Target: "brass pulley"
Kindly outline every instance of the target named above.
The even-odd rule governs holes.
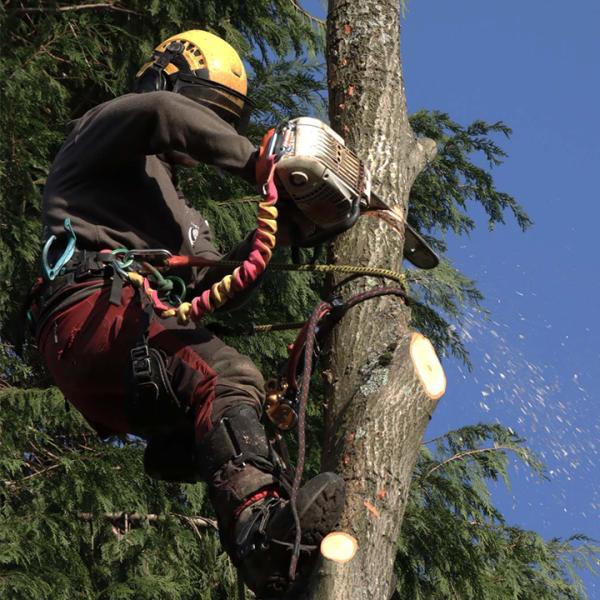
[[[287,395],[289,388],[288,383],[283,379],[270,379],[265,383],[266,393],[265,411],[270,421],[281,431],[288,431],[296,425],[297,419],[297,415]]]

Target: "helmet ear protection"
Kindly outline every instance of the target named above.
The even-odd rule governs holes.
[[[237,53],[227,42],[208,32],[197,30],[191,30],[177,35],[162,43],[155,49],[149,62],[144,65],[136,75],[132,91],[139,93],[162,91],[175,92],[207,107],[233,126],[240,132],[245,131],[253,105],[246,95],[247,85],[246,73],[242,61]]]
[[[153,56],[154,61],[144,72],[141,76],[136,78],[133,92],[140,93],[168,90],[172,87],[165,72],[166,67],[172,62],[176,61],[177,57],[181,55],[184,50],[184,46],[182,42],[177,40],[170,42],[164,52],[154,51]]]

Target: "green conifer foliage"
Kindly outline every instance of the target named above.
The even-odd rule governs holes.
[[[431,229],[438,228],[442,233],[451,230],[460,235],[474,230],[475,222],[466,211],[469,202],[481,204],[487,214],[489,228],[493,229],[497,223],[503,223],[506,210],[511,212],[523,231],[533,224],[524,210],[511,195],[497,190],[491,173],[475,163],[472,155],[480,153],[490,168],[500,165],[507,155],[492,137],[499,134],[508,138],[513,131],[502,122],[492,124],[477,120],[465,128],[452,120],[447,114],[437,111],[427,111],[421,110],[410,117],[411,125],[416,134],[435,140],[438,148],[438,156],[420,176],[411,189],[411,203],[408,221],[419,228]],[[446,248],[444,242],[438,239],[437,247],[443,252]]]
[[[162,484],[146,477],[141,467],[143,444],[133,438],[101,442],[76,411],[65,412],[63,397],[55,390],[19,390],[12,388],[0,392],[0,596],[16,600],[89,598],[114,599],[232,599],[235,587],[231,565],[220,549],[203,485]],[[515,433],[500,426],[477,425],[456,430],[424,446],[415,475],[396,562],[401,599],[474,598],[574,599],[585,598],[572,566],[592,567],[600,550],[582,536],[547,542],[534,532],[507,525],[491,500],[488,484],[499,479],[508,482],[509,454],[533,470],[534,474],[542,475],[540,462],[526,450]]]
[[[555,539],[547,541],[534,532],[508,525],[493,503],[489,483],[500,480],[509,485],[508,469],[511,457],[530,469],[532,476],[544,477],[543,467],[537,458],[523,446],[523,441],[513,431],[500,425],[481,424],[462,428],[424,445],[415,471],[396,561],[399,597],[408,600],[444,600],[449,598],[502,600],[512,598],[527,600],[581,599],[587,597],[575,569],[596,569],[600,548],[585,536],[574,536],[566,540]]]
[[[411,126],[417,135],[433,139],[437,144],[438,153],[435,159],[417,178],[410,192],[408,221],[420,231],[430,233],[424,237],[442,254],[447,250],[446,235],[449,231],[457,235],[467,235],[477,226],[469,211],[470,206],[480,205],[486,214],[489,230],[505,222],[505,213],[510,212],[523,232],[532,225],[532,221],[514,197],[496,189],[491,169],[501,164],[506,154],[495,140],[498,136],[509,137],[512,132],[503,122],[489,123],[478,120],[465,127],[457,123],[443,112],[421,110],[410,117]],[[480,306],[483,297],[471,278],[457,270],[445,256],[440,266],[432,271],[410,270],[411,290],[417,301],[413,308],[413,320],[415,327],[429,337],[443,355],[452,354],[470,366],[468,353],[457,332],[466,316],[478,314],[480,318],[487,318],[487,311]]]

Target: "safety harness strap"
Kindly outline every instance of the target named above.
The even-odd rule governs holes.
[[[60,270],[59,274],[50,280],[40,278],[30,293],[27,302],[27,311],[31,310],[35,315],[34,330],[39,332],[52,316],[71,305],[84,299],[106,285],[111,285],[110,301],[114,304],[120,305],[121,301],[120,295],[123,283],[122,276],[111,263],[110,254],[94,252],[83,250],[76,250]]]
[[[129,413],[132,424],[137,433],[149,438],[162,433],[164,428],[171,425],[172,418],[177,416],[184,417],[186,410],[173,390],[164,357],[160,350],[150,347],[149,342],[150,329],[154,313],[152,304],[146,299],[144,294],[138,293],[142,309],[138,339],[136,344],[130,351],[130,369],[129,378],[130,390],[128,404]]]

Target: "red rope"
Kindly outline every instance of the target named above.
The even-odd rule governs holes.
[[[293,390],[297,390],[296,373],[302,349],[304,349],[304,361],[301,386],[298,402],[298,458],[290,498],[290,504],[296,527],[294,547],[289,569],[289,578],[294,580],[298,564],[302,532],[296,503],[304,468],[306,449],[305,424],[306,412],[313,362],[314,346],[319,322],[332,311],[334,305],[322,301],[317,305],[308,321],[299,333],[294,344],[288,366],[288,382]],[[345,302],[338,316],[340,320],[347,310],[366,300],[387,295],[396,295],[406,300],[406,293],[402,288],[380,287],[355,295]]]
[[[305,328],[304,367],[299,401],[298,422],[298,460],[295,472],[290,500],[296,527],[294,546],[289,572],[290,579],[294,580],[298,563],[302,533],[296,503],[304,468],[305,456],[305,419],[312,368],[314,344],[316,336],[316,327],[323,314],[327,314],[332,306],[326,302],[320,302],[314,310]]]

